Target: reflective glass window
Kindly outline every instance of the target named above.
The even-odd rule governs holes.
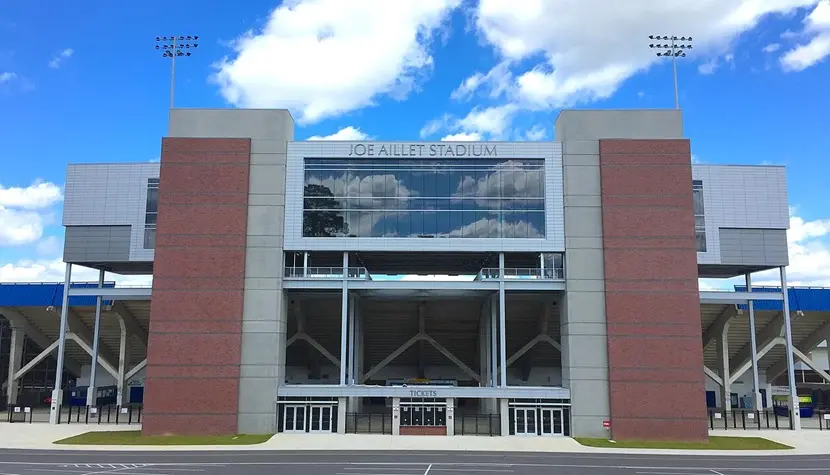
[[[449,160],[413,159],[378,160],[305,159],[303,233],[304,237],[412,237],[437,238],[544,238],[544,160],[511,160]]]

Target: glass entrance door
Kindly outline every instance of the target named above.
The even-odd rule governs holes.
[[[310,406],[309,411],[309,432],[314,433],[332,433],[332,428],[333,406]]]
[[[300,405],[285,405],[284,408],[283,426],[282,431],[285,433],[301,433],[305,432],[306,424],[306,406]]]
[[[537,435],[537,427],[536,408],[516,408],[514,411],[514,433],[517,435]]]
[[[540,432],[542,436],[563,435],[564,433],[563,420],[563,413],[562,409],[554,408],[543,408],[540,410],[541,414],[541,423]]]

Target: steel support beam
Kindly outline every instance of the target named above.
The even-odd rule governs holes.
[[[822,342],[830,338],[830,320],[808,336],[799,344],[795,346],[804,353],[809,353]],[[787,368],[787,363],[786,358],[782,358],[773,364],[767,369],[766,373],[768,381],[771,381],[775,379],[785,372]]]
[[[89,385],[87,389],[87,393],[86,406],[94,406],[97,400],[96,396],[97,372],[97,366],[96,362],[98,358],[99,350],[102,303],[102,298],[100,295],[96,297],[96,301],[93,330],[92,349]],[[103,288],[105,271],[99,269],[98,289]],[[116,374],[116,379],[120,376]]]
[[[757,349],[755,321],[754,305],[754,301],[750,300],[748,304],[749,330],[750,336],[751,355],[753,379],[753,391],[754,407],[757,411],[762,408],[762,399],[760,391],[759,372],[758,366]],[[751,274],[747,273],[745,276],[746,287],[748,292],[752,292],[752,285]]]
[[[423,334],[422,339],[431,345],[441,353],[464,372],[478,382],[481,380],[480,376],[435,340],[427,334]]]
[[[73,333],[89,345],[94,341],[94,333],[82,320],[72,308],[69,308],[67,314],[68,331]],[[99,345],[98,355],[101,357],[113,368],[117,366],[117,356],[110,348],[105,345]]]
[[[498,294],[499,306],[499,367],[504,368],[500,375],[500,386],[507,387],[506,342],[506,306],[505,283],[505,256],[503,252],[499,254],[499,290]]]
[[[348,323],[348,305],[349,301],[348,286],[348,278],[343,278],[342,283],[341,308],[340,349],[340,361],[344,363],[340,365],[340,377],[339,379],[341,387],[347,385],[346,362],[348,358],[347,351]],[[347,273],[349,262],[349,256],[348,252],[343,252],[342,263],[344,277]]]
[[[757,359],[759,360],[763,358],[771,349],[777,345],[782,345],[786,343],[783,337],[777,337],[764,343],[758,351]],[[749,359],[745,361],[731,374],[729,383],[732,384],[746,372],[750,369],[752,362]]]
[[[6,317],[13,326],[17,326],[23,329],[25,336],[45,351],[54,341],[32,325],[28,318],[15,309],[7,307],[0,307],[0,314]],[[81,365],[72,359],[66,358],[64,362],[65,369],[76,376],[81,376]]]
[[[134,367],[125,374],[125,380],[128,381],[140,371],[147,366],[147,360],[146,358],[140,362]]]
[[[59,345],[59,341],[56,341],[44,348],[42,352],[36,356],[13,375],[13,379],[17,380],[24,375],[38,364],[44,359],[52,353]]]
[[[785,334],[786,350],[786,358],[788,371],[789,393],[789,405],[791,413],[795,416],[790,418],[793,430],[798,431],[801,429],[800,415],[800,403],[796,388],[793,355],[794,346],[792,340],[792,333],[788,291],[786,272],[786,267],[781,266],[780,269],[781,291],[783,295],[783,312],[785,320],[784,330]]]
[[[714,381],[716,383],[721,386],[723,386],[723,379],[719,376],[712,370],[706,366],[704,365],[703,370],[704,368],[704,374]]]
[[[67,334],[67,338],[72,340],[91,356],[93,355],[93,350],[89,342],[80,336],[74,333]],[[114,366],[107,361],[99,354],[97,359],[100,366],[106,371],[112,375],[114,379],[118,379],[118,372]]]
[[[122,301],[115,301],[112,306],[112,310],[121,317],[128,331],[128,335],[137,339],[146,351],[148,340],[148,332],[143,328],[134,315],[125,305]]]
[[[414,336],[372,368],[361,378],[361,383],[367,380],[389,364],[406,351],[411,346],[420,340],[421,334],[419,333]]]
[[[72,264],[66,263],[65,278],[63,289],[60,324],[58,338],[58,350],[56,370],[55,385],[52,392],[50,407],[50,424],[59,424],[59,416],[58,409],[62,405],[63,387],[63,377],[65,353],[65,346],[69,306],[69,293],[71,280]]]
[[[759,347],[763,347],[776,338],[783,337],[784,327],[784,317],[782,312],[775,316],[764,329],[758,334],[757,341],[760,342]],[[746,366],[744,371],[748,370],[751,363],[752,351],[749,341],[735,356],[730,359],[730,367],[734,369]],[[737,374],[738,377],[742,374]]]
[[[118,313],[116,313],[120,331],[119,346],[118,372],[117,383],[117,398],[118,404],[122,404],[127,403],[125,390],[126,382],[126,363],[128,355],[128,348],[127,327],[123,317]]]
[[[826,382],[830,383],[830,375],[825,371],[817,366],[807,355],[803,353],[797,348],[793,348],[793,352],[795,356],[811,369],[822,377]]]
[[[16,404],[19,390],[19,382],[15,375],[21,368],[25,335],[23,328],[12,326],[11,329],[9,352],[8,376],[6,382],[7,404],[12,405]]]
[[[730,322],[734,318],[738,315],[737,306],[729,304],[716,319],[715,321],[710,324],[703,334],[703,347],[704,349],[716,340],[721,333],[724,326]]]

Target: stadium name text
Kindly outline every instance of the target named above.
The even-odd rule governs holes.
[[[403,143],[393,144],[358,143],[350,146],[348,157],[421,157],[425,156],[432,157],[498,157],[496,145],[470,144],[407,144]]]

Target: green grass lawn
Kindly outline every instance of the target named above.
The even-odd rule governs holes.
[[[575,438],[579,443],[585,446],[607,448],[631,448],[654,449],[719,450],[784,450],[794,448],[767,439],[756,437],[724,437],[710,436],[708,442],[685,442],[663,441],[648,441],[630,440],[613,442],[607,439],[595,438]]]
[[[261,444],[270,439],[273,435],[248,435],[204,436],[142,436],[140,431],[93,431],[56,441],[55,444],[74,445],[194,445],[242,445]]]

